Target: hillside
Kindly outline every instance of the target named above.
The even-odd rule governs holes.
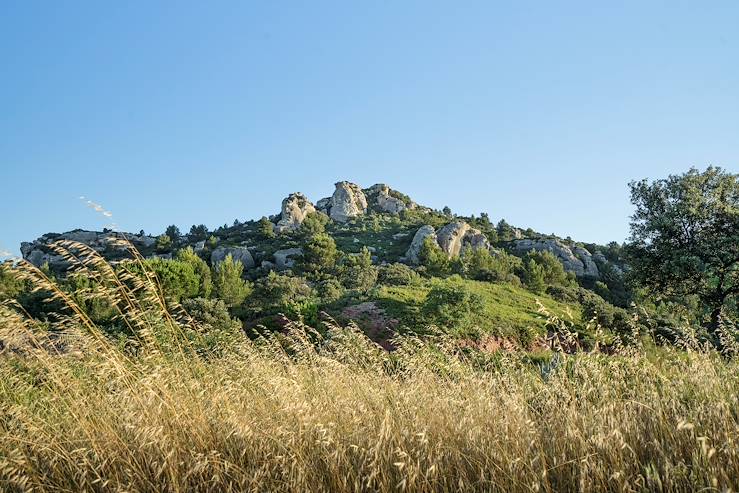
[[[473,341],[497,336],[532,348],[546,336],[545,317],[539,313],[537,302],[582,330],[582,302],[597,300],[597,306],[627,305],[628,295],[622,281],[623,266],[618,245],[589,245],[514,227],[501,220],[495,225],[484,212],[480,217],[457,216],[447,209],[439,212],[415,203],[410,197],[381,183],[365,189],[350,182],[338,182],[333,195],[313,203],[301,193],[292,193],[283,200],[279,213],[271,217],[225,225],[212,231],[196,224],[184,235],[174,225],[158,236],[107,231],[97,232],[78,230],[60,234],[50,233],[21,247],[24,258],[38,267],[47,265],[50,271],[65,278],[70,261],[53,249],[54,241],[82,242],[113,263],[124,263],[131,256],[122,240],[129,241],[158,271],[166,289],[178,301],[215,295],[182,288],[182,275],[164,271],[173,269],[183,253],[190,250],[210,268],[209,278],[217,274],[219,264],[228,256],[242,264],[241,278],[256,292],[228,310],[249,330],[259,327],[275,329],[285,324],[281,317],[306,319],[320,325],[319,314],[357,323],[384,346],[399,331],[423,332],[440,321],[423,306],[431,289],[453,274],[464,291],[473,298],[469,320],[462,326],[447,326],[443,329]],[[309,255],[316,257],[311,267],[306,265]],[[358,282],[353,277],[364,275],[368,280]],[[321,256],[332,257],[322,266]],[[321,237],[324,244],[316,246],[315,239]]]

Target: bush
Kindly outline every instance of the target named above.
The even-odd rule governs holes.
[[[451,270],[451,262],[447,255],[432,237],[427,237],[423,244],[419,253],[420,264],[425,267],[426,273],[430,276],[445,276],[449,274]]]
[[[419,274],[410,267],[404,264],[398,263],[393,263],[380,266],[378,270],[378,279],[381,284],[388,285],[396,285],[400,286],[405,285],[418,285],[421,281]]]
[[[375,285],[378,275],[377,268],[373,266],[370,253],[365,246],[359,254],[345,256],[342,262],[340,274],[343,285],[349,289],[356,289],[363,292],[367,292]]]
[[[207,354],[217,351],[222,351],[232,346],[243,335],[241,322],[230,317],[227,306],[222,300],[199,298],[183,300],[183,307],[197,323],[198,329],[203,330],[197,334],[190,334],[190,339],[196,344],[196,348],[205,350]]]
[[[318,291],[322,304],[331,304],[340,299],[344,294],[344,288],[338,280],[331,278],[318,284]]]
[[[528,289],[533,292],[539,294],[543,293],[547,287],[545,279],[545,272],[544,267],[536,262],[533,258],[529,258],[527,262],[524,265],[521,278]]]
[[[321,212],[314,212],[307,214],[302,223],[299,230],[302,235],[306,237],[309,237],[320,234],[325,233],[325,228],[329,221],[329,217],[325,214]]]
[[[334,268],[338,254],[335,241],[331,236],[325,233],[320,233],[311,237],[305,244],[303,248],[303,253],[299,262],[299,266],[301,271],[312,275],[316,275],[330,271]]]
[[[427,295],[421,309],[421,313],[427,321],[445,328],[470,328],[476,316],[482,315],[484,308],[484,302],[480,296],[472,292],[459,276],[455,275],[447,279],[436,281]]]
[[[493,255],[488,249],[475,249],[467,248],[460,259],[462,271],[465,277],[481,281],[496,282],[507,282],[513,280],[515,269],[520,268],[521,262],[519,258],[502,252],[497,252]]]
[[[198,296],[204,298],[208,298],[211,296],[213,288],[212,275],[211,270],[207,263],[194,252],[192,248],[188,246],[187,248],[180,250],[177,254],[177,260],[190,264],[193,268],[195,272],[200,278],[200,282]]]
[[[242,279],[243,265],[240,261],[234,261],[230,253],[222,262],[220,262],[215,270],[214,283],[217,296],[229,307],[234,307],[242,304],[252,290],[251,284]]]
[[[315,293],[304,278],[285,275],[272,271],[267,276],[261,279],[256,282],[254,291],[250,301],[251,306],[261,312],[272,312],[274,313],[291,311],[295,304],[299,305],[316,297]]]
[[[201,283],[201,279],[196,272],[192,264],[182,261],[157,258],[145,260],[148,267],[153,270],[159,280],[165,296],[179,302],[184,298],[193,298],[198,296]]]

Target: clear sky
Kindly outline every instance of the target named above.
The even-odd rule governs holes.
[[[628,233],[628,180],[645,177],[654,178],[712,164],[739,172],[739,1],[518,2],[321,2],[163,2],[47,2],[6,0],[0,4],[0,161],[2,168],[0,249],[16,252],[20,241],[77,227],[100,229],[109,221],[83,204],[82,195],[111,211],[121,229],[159,233],[172,222],[186,231],[193,222],[212,226],[277,213],[283,196],[300,190],[315,201],[331,193],[335,182],[344,178],[366,187],[383,181],[423,204],[466,214],[486,211],[513,224],[586,241],[623,241]]]

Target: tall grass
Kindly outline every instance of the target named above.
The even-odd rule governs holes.
[[[0,363],[0,489],[10,491],[442,491],[726,491],[739,489],[739,374],[737,364],[709,350],[665,348],[648,354],[638,347],[623,349],[617,355],[556,353],[551,361],[535,365],[522,353],[481,354],[462,350],[450,338],[399,338],[395,353],[382,351],[355,328],[330,325],[322,334],[296,323],[285,332],[253,342],[242,337],[213,353],[198,350],[198,327],[182,314],[173,316],[153,277],[130,279],[125,270],[108,268],[95,253],[69,243],[59,246],[78,272],[95,277],[103,287],[74,297],[62,292],[42,273],[26,263],[16,266],[18,273],[68,306],[49,327],[30,320],[8,303],[2,309],[0,338],[8,342]],[[111,340],[84,315],[79,296],[104,296],[120,310],[120,318],[130,323],[136,344],[121,345]]]

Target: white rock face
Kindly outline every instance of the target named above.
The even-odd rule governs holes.
[[[234,261],[238,261],[242,263],[245,269],[251,269],[256,265],[252,255],[246,247],[218,247],[211,253],[211,262],[213,266],[216,266],[224,260],[230,254]]]
[[[470,230],[470,226],[466,223],[462,221],[455,221],[441,228],[437,233],[437,240],[439,245],[444,252],[451,257],[459,255],[462,249],[465,234]]]
[[[514,248],[520,252],[539,251],[549,251],[561,262],[565,270],[573,272],[579,277],[589,276],[598,278],[599,274],[597,266],[593,260],[591,254],[583,248],[577,246],[572,249],[557,239],[553,238],[543,238],[541,239],[528,239],[518,240],[514,242]]]
[[[275,227],[276,232],[293,231],[300,227],[307,214],[317,211],[312,203],[301,193],[292,193],[282,201],[281,214],[280,218]]]
[[[435,241],[437,240],[436,234],[434,228],[429,225],[425,225],[418,229],[414,236],[410,246],[405,255],[405,262],[416,265],[420,263],[419,255],[422,247],[427,238],[430,237]]]
[[[343,181],[335,184],[336,188],[330,200],[329,209],[329,216],[334,220],[338,222],[345,222],[354,217],[365,214],[368,206],[366,196],[359,186],[349,182]]]
[[[290,249],[277,250],[274,254],[275,263],[278,270],[282,270],[291,269],[295,264],[295,258],[300,256],[304,251],[300,248],[290,248]]]
[[[437,240],[439,245],[442,249],[450,258],[456,256],[463,254],[466,248],[470,248],[474,250],[481,249],[490,249],[490,244],[486,236],[480,230],[470,227],[465,221],[455,221],[441,228],[437,233]]]

